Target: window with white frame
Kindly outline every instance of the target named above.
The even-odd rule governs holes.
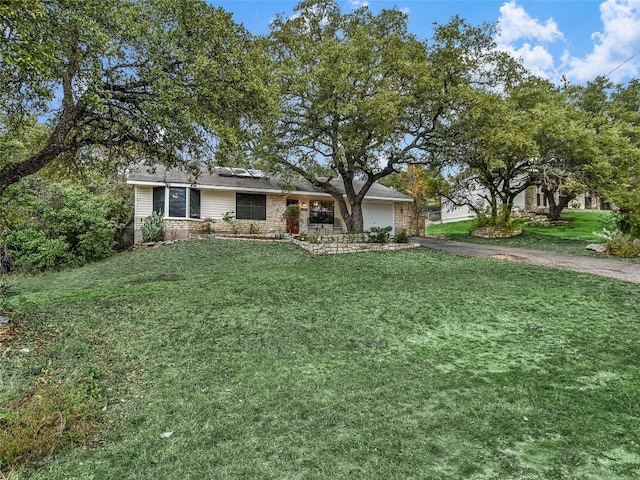
[[[200,190],[184,187],[153,187],[153,211],[158,212],[164,217],[181,218],[200,218]]]

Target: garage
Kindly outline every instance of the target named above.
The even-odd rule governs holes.
[[[381,227],[394,226],[394,206],[390,203],[366,202],[362,204],[364,229],[367,230],[373,227]],[[395,231],[392,230],[391,234],[394,235]]]

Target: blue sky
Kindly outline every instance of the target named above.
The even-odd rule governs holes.
[[[502,34],[496,38],[499,47],[522,59],[525,66],[535,73],[556,82],[564,75],[575,83],[583,83],[599,75],[607,75],[614,81],[624,83],[630,79],[640,77],[640,0],[395,0],[338,0],[344,13],[366,3],[375,13],[383,8],[397,7],[409,14],[410,30],[420,38],[429,38],[433,22],[445,23],[456,13],[474,25],[485,21],[497,23]],[[276,13],[291,15],[298,1],[282,0],[207,0],[211,4],[233,13],[234,19],[255,34],[266,34]]]

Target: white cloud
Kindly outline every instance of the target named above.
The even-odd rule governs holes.
[[[563,34],[559,29],[557,24],[553,18],[549,18],[543,23],[536,19],[530,17],[523,7],[517,5],[515,0],[511,0],[500,7],[500,15],[498,23],[499,34],[497,40],[501,45],[507,45],[517,40],[524,39],[529,39],[544,42],[552,42],[556,40],[564,38]]]
[[[369,2],[365,0],[349,0],[349,4],[350,4],[352,8],[368,7],[369,6]]]
[[[531,17],[515,0],[509,0],[500,7],[500,16],[498,22],[499,35],[495,38],[499,48],[522,60],[525,67],[535,74],[557,81],[564,75],[576,82],[592,81],[596,76],[609,74],[612,81],[619,81],[631,77],[637,77],[640,73],[640,4],[640,0],[603,0],[600,6],[601,30],[590,35],[594,46],[590,53],[582,57],[574,56],[566,45],[564,35],[553,18],[542,21]],[[559,55],[557,41],[564,45],[564,51]],[[581,39],[572,39],[575,43]]]
[[[533,46],[528,43],[524,43],[521,47],[516,47],[509,45],[504,45],[499,48],[511,54],[512,57],[522,60],[523,65],[532,73],[538,76],[549,78],[553,80],[555,76],[554,71],[554,57],[548,49],[540,45]]]
[[[606,75],[612,72],[610,78],[615,81],[625,78],[637,76],[640,71],[640,55],[628,60],[640,50],[640,0],[606,0],[600,6],[600,10],[603,27],[602,31],[596,32],[591,36],[594,41],[593,51],[583,58],[571,57],[565,59],[569,76],[579,81],[585,81],[590,80],[599,75]]]
[[[516,0],[511,0],[500,6],[500,16],[498,20],[498,33],[496,40],[498,48],[509,53],[514,57],[520,59],[528,70],[537,75],[552,79],[556,79],[554,56],[546,45],[564,39],[564,35],[553,18],[542,21],[532,18],[523,7],[517,5]]]

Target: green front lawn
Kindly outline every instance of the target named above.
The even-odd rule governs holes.
[[[638,286],[593,276],[493,260],[464,258],[422,250],[315,257],[288,244],[208,240],[183,243],[150,252],[121,254],[110,260],[74,270],[15,280],[10,304],[29,318],[20,339],[0,362],[0,400],[5,406],[35,385],[91,374],[101,394],[97,412],[100,425],[87,443],[44,459],[33,468],[9,476],[16,479],[398,479],[565,479],[626,479],[640,476],[640,335]]]
[[[444,235],[454,240],[477,243],[497,245],[587,256],[600,256],[593,252],[586,250],[585,246],[590,243],[605,243],[602,239],[594,235],[594,232],[601,232],[604,227],[611,229],[615,228],[612,215],[606,212],[593,212],[569,211],[564,212],[561,218],[569,223],[552,226],[530,226],[522,225],[523,234],[515,237],[500,239],[488,239],[473,237],[468,233],[475,227],[473,220],[429,225],[426,230],[426,235]],[[627,259],[625,261],[637,261]]]

